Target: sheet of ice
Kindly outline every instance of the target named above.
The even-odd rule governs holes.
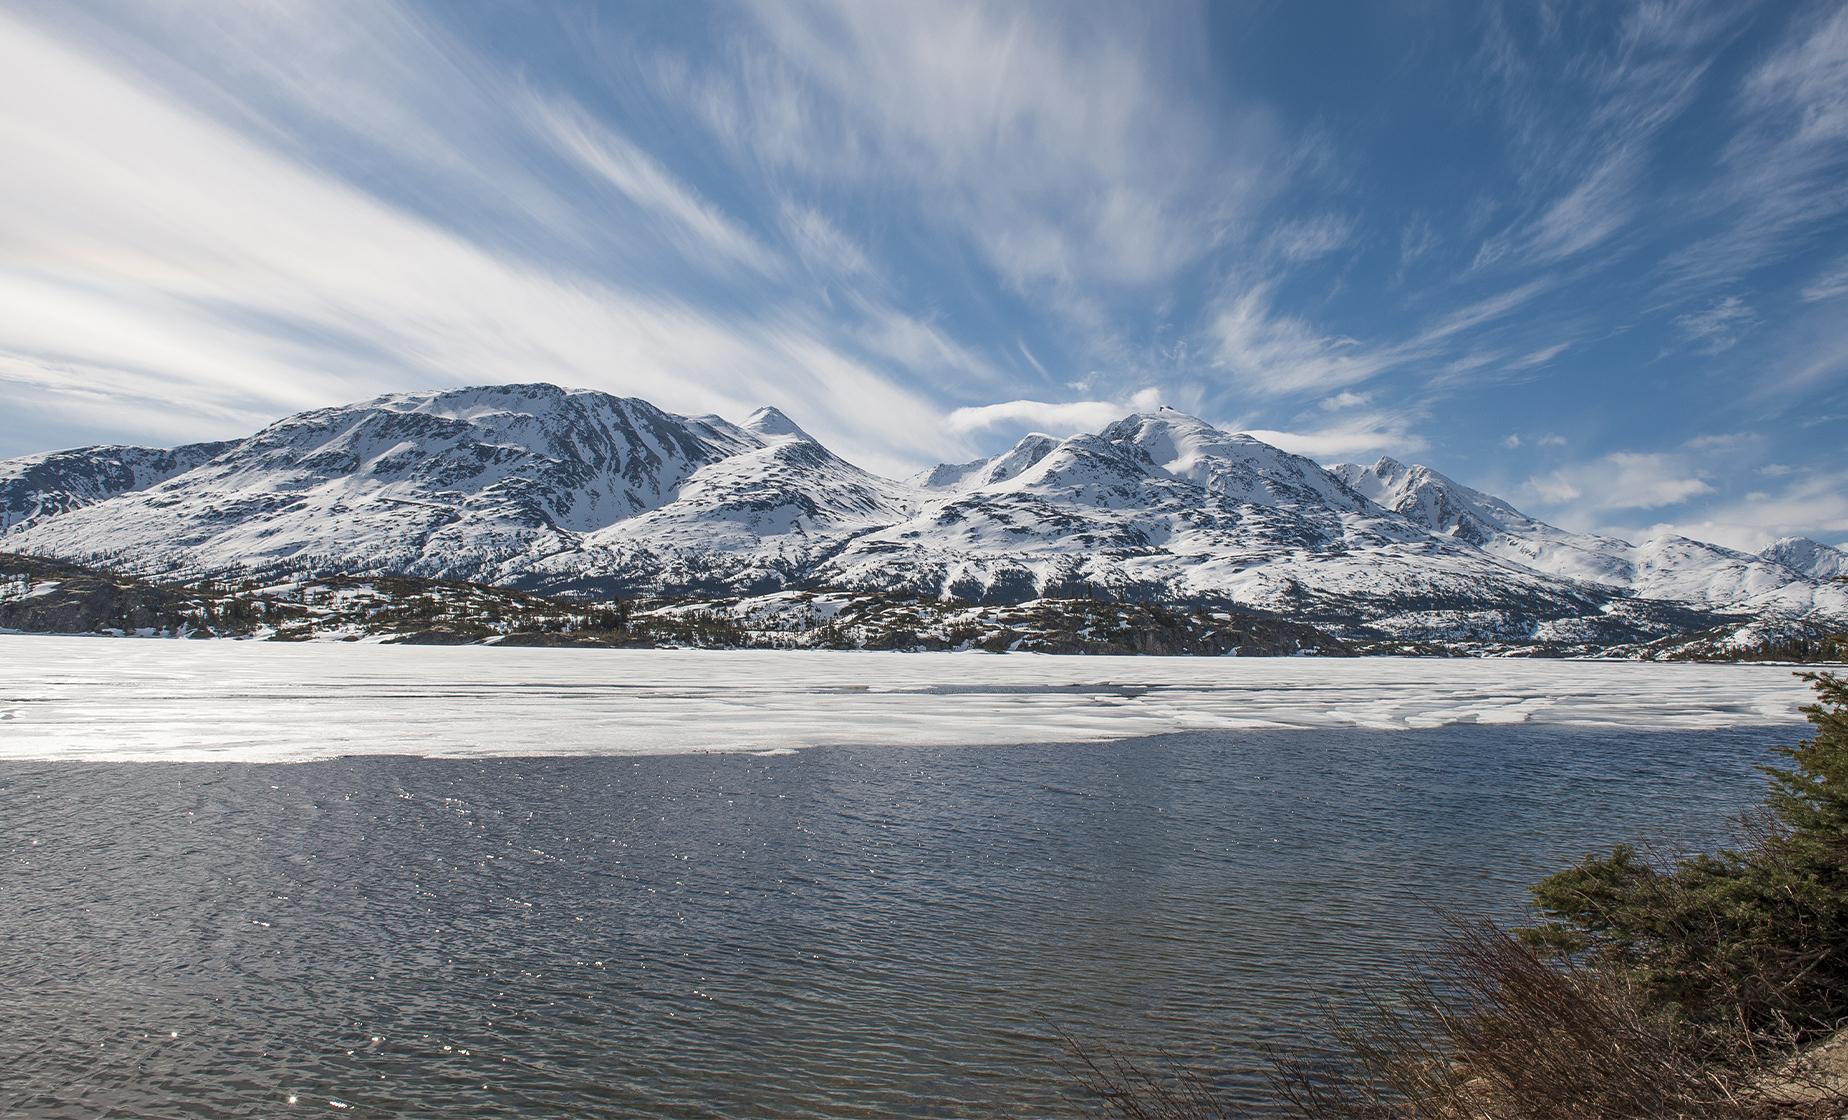
[[[1705,728],[1794,722],[1809,693],[1788,667],[1455,659],[1218,659],[1059,657],[1021,654],[529,649],[0,636],[0,759],[300,761],[354,754],[409,754],[447,757],[552,754],[627,755],[705,751],[775,752],[815,745],[969,745],[1092,741],[1194,729],[1353,727],[1414,730],[1456,723],[1545,722],[1644,729]]]

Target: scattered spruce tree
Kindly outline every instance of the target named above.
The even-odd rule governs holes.
[[[1318,1120],[1801,1120],[1848,1116],[1848,1092],[1826,1065],[1792,1057],[1799,1047],[1848,1026],[1848,679],[1805,673],[1818,698],[1803,710],[1815,735],[1778,752],[1785,763],[1765,768],[1771,787],[1738,848],[1662,864],[1626,846],[1543,880],[1533,891],[1541,923],[1511,935],[1490,923],[1460,922],[1430,960],[1427,976],[1365,1014],[1337,1023],[1338,1052],[1280,1061],[1272,1084],[1285,1115]],[[1099,1104],[1132,1120],[1225,1120],[1252,1115],[1184,1065],[1167,1071],[1142,1067],[1071,1041],[1077,1081]]]
[[[1830,673],[1807,674],[1818,700],[1802,710],[1815,729],[1813,737],[1777,751],[1788,764],[1763,767],[1771,782],[1761,811],[1745,819],[1747,838],[1739,847],[1663,864],[1646,859],[1626,845],[1542,880],[1532,894],[1543,921],[1521,933],[1528,943],[1558,956],[1608,966],[1632,979],[1680,1020],[1712,1037],[1749,1045],[1757,1038],[1801,1039],[1838,1028],[1848,1015],[1848,682]]]

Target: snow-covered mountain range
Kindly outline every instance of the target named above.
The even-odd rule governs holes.
[[[1382,458],[1369,468],[1344,463],[1329,470],[1372,500],[1435,532],[1464,540],[1499,558],[1551,575],[1626,589],[1638,596],[1756,614],[1770,613],[1800,617],[1819,611],[1840,613],[1841,591],[1827,584],[1848,569],[1848,553],[1805,538],[1784,538],[1758,554],[1749,554],[1676,535],[1655,536],[1639,545],[1608,537],[1566,531],[1529,517],[1502,500],[1457,483],[1432,469]]]
[[[287,417],[244,440],[171,449],[94,447],[0,462],[0,548],[175,578],[298,571],[406,574],[470,580],[541,591],[741,599],[800,590],[1013,604],[1043,598],[1104,598],[1269,612],[1366,639],[1591,650],[1717,627],[1797,626],[1848,621],[1848,553],[1792,538],[1755,556],[1675,536],[1635,544],[1555,528],[1426,468],[1390,461],[1330,468],[1169,409],[1125,417],[1093,435],[1031,436],[994,458],[938,467],[902,482],[875,476],[838,457],[773,408],[742,421],[672,415],[643,401],[543,385],[510,385],[392,396]]]
[[[171,449],[118,446],[102,446],[44,453],[0,461],[0,531],[13,529],[124,493],[144,489],[197,467],[232,446],[230,442],[192,444]]]

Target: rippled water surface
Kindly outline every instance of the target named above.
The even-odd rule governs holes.
[[[1192,1054],[1237,1092],[1255,1086],[1259,1048],[1313,1035],[1326,1005],[1400,968],[1436,925],[1429,906],[1511,915],[1529,879],[1591,848],[1645,833],[1671,843],[1702,843],[1760,788],[1751,766],[1796,732],[1787,727],[1650,734],[1552,726],[1455,726],[1432,729],[1217,732],[1058,747],[824,748],[783,755],[457,759],[370,757],[295,764],[0,762],[0,1115],[271,1116],[294,1110],[360,1115],[801,1116],[994,1116],[1069,1113],[1056,1030],[1134,1051]]]

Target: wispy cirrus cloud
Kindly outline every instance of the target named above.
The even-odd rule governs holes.
[[[541,135],[549,138],[563,154],[651,218],[666,224],[687,260],[709,260],[725,268],[740,265],[766,272],[777,270],[780,262],[756,237],[711,204],[634,143],[592,118],[587,112],[554,101],[534,99],[526,109]],[[821,233],[815,214],[807,218],[807,231],[812,237]],[[840,237],[836,233],[835,250],[838,254]]]
[[[1078,288],[1084,283],[1145,284],[1165,279],[1221,242],[1226,229],[1277,186],[1273,170],[1289,148],[1261,107],[1231,108],[1209,117],[1149,60],[1182,42],[1197,17],[1179,7],[1150,20],[1125,9],[1091,9],[1092,20],[1050,20],[1047,8],[960,3],[888,5],[804,0],[750,5],[752,31],[733,45],[741,63],[725,70],[669,67],[666,79],[700,104],[707,124],[747,157],[810,180],[877,182],[905,192],[1015,284]]]
[[[1404,337],[1370,343],[1324,331],[1304,318],[1275,311],[1271,284],[1254,284],[1220,302],[1209,328],[1215,362],[1245,392],[1261,396],[1335,392],[1417,362],[1439,368],[1428,380],[1440,384],[1450,375],[1489,364],[1493,356],[1449,356],[1449,347],[1474,331],[1505,318],[1548,289],[1550,282],[1541,278],[1440,313]]]
[[[1557,342],[1539,348],[1519,356],[1509,363],[1507,368],[1518,371],[1530,370],[1548,365],[1572,347],[1572,342]]]
[[[227,434],[213,416],[270,414],[372,395],[384,388],[533,378],[636,393],[691,411],[741,412],[766,399],[785,405],[876,465],[908,466],[939,450],[930,426],[903,418],[937,413],[930,403],[837,342],[841,328],[809,308],[787,304],[715,313],[670,291],[648,291],[476,242],[271,148],[156,87],[104,67],[20,22],[0,15],[0,101],[34,109],[10,115],[7,134],[16,162],[3,187],[12,227],[0,280],[0,346],[9,352],[8,392],[55,410],[107,369],[122,395],[160,401],[194,421],[193,435]],[[728,245],[741,258],[766,262],[768,253],[656,167],[625,151],[614,185],[709,250]],[[614,151],[602,136],[597,158]]]
[[[1395,365],[1401,359],[1392,347],[1370,348],[1353,338],[1325,333],[1303,318],[1275,311],[1269,286],[1260,284],[1231,297],[1220,306],[1210,326],[1216,364],[1244,390],[1263,395],[1336,391],[1368,380]]]
[[[1271,232],[1264,242],[1265,252],[1287,264],[1301,264],[1320,259],[1349,245],[1356,233],[1354,221],[1346,215],[1323,214],[1312,217],[1287,221]]]
[[[1717,175],[1693,200],[1707,227],[1665,260],[1660,271],[1670,283],[1695,292],[1738,282],[1754,270],[1802,247],[1805,238],[1848,212],[1848,8],[1824,4],[1795,18],[1783,39],[1745,78],[1731,102],[1733,131],[1722,152]]]
[[[1755,311],[1737,295],[1729,295],[1704,307],[1684,313],[1674,320],[1675,326],[1697,351],[1708,354],[1716,354],[1735,346],[1742,335],[1760,321]]]
[[[1638,158],[1627,146],[1619,146],[1604,155],[1599,163],[1564,195],[1551,202],[1526,231],[1523,249],[1542,262],[1551,262],[1586,251],[1610,238],[1630,221],[1637,202]]]
[[[857,276],[872,272],[874,267],[865,250],[821,211],[789,199],[783,199],[779,211],[779,222],[786,238],[801,259],[812,267],[838,275]]]
[[[1802,301],[1813,303],[1832,300],[1848,294],[1848,257],[1831,263],[1801,290]]]
[[[1565,34],[1539,34],[1540,49],[1520,45],[1509,23],[1513,18],[1546,19],[1543,12],[1515,7],[1491,8],[1480,67],[1494,85],[1496,106],[1508,125],[1525,190],[1505,205],[1516,217],[1478,247],[1473,265],[1546,265],[1605,247],[1645,214],[1645,168],[1663,132],[1694,103],[1718,54],[1736,31],[1739,16],[1719,6],[1681,2],[1634,5],[1624,10],[1617,27],[1594,38],[1594,48]],[[1560,12],[1574,23],[1599,23],[1614,9]]]

